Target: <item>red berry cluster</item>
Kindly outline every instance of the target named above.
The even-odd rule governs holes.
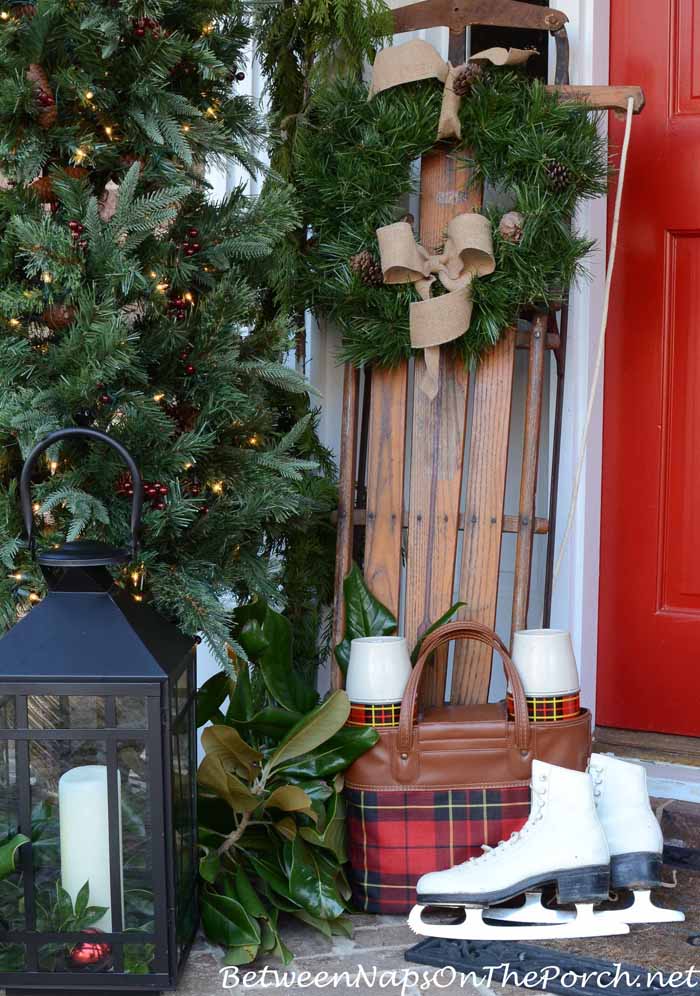
[[[200,243],[191,240],[196,240],[200,234],[197,228],[190,228],[187,232],[187,241],[183,242],[182,247],[185,256],[191,257],[197,254],[202,248]]]
[[[186,375],[191,376],[196,373],[196,367],[190,362],[188,362],[190,357],[190,351],[185,349],[181,351],[179,355],[181,360],[183,361],[184,366],[183,368]]]
[[[185,299],[179,295],[175,295],[169,299],[168,310],[169,316],[179,321],[184,321],[187,317],[187,311],[186,309],[187,303]]]
[[[158,38],[161,32],[161,27],[157,21],[148,17],[136,19],[133,23],[132,29],[135,37],[140,38],[144,38],[149,31],[153,38]]]
[[[70,228],[72,238],[79,248],[83,250],[87,249],[88,245],[87,240],[80,238],[86,229],[78,220],[71,220],[68,224],[69,230]]]
[[[55,99],[52,93],[49,91],[41,89],[37,95],[37,101],[41,107],[47,109],[55,105]]]
[[[168,494],[168,487],[160,482],[143,481],[144,497],[150,502],[151,506],[154,510],[161,511],[167,507],[164,499]],[[121,497],[133,497],[134,491],[132,478],[130,473],[126,471],[118,477],[116,488],[116,493]]]

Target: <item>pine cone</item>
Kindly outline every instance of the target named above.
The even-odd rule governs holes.
[[[570,169],[563,163],[559,161],[552,161],[546,165],[545,169],[551,186],[557,193],[562,193],[572,186],[574,181],[574,177]]]
[[[46,308],[42,315],[42,319],[48,328],[53,331],[57,331],[68,327],[74,321],[76,312],[73,307],[62,304],[56,304]]]
[[[499,231],[504,240],[517,244],[522,240],[523,233],[524,217],[520,212],[514,211],[510,211],[503,215],[499,224]]]
[[[22,0],[19,2],[12,2],[10,5],[12,15],[17,18],[26,18],[30,19],[34,17],[36,13],[36,5],[33,3],[27,3]]]
[[[363,284],[369,287],[380,287],[383,283],[383,275],[380,261],[368,250],[364,250],[350,257],[350,266],[354,273],[358,275]]]
[[[47,76],[42,66],[38,64],[30,64],[26,72],[26,77],[34,86],[40,110],[37,116],[40,125],[45,129],[51,128],[56,122],[58,114],[53,93]]]
[[[460,97],[465,97],[470,93],[474,84],[483,77],[484,69],[479,63],[469,62],[457,70],[452,82],[452,89],[455,94]]]

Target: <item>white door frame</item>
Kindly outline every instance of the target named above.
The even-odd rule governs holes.
[[[602,379],[597,391],[574,524],[553,596],[551,625],[571,630],[580,672],[583,704],[594,710],[596,689],[603,408],[603,386]],[[561,454],[557,526],[557,536],[561,539],[568,515],[599,338],[603,303],[607,225],[607,198],[584,203],[575,219],[581,231],[596,240],[597,248],[588,260],[591,280],[582,282],[571,291],[563,419],[561,431]],[[569,15],[568,29],[571,47],[571,82],[581,84],[607,84],[609,79],[609,44],[610,0],[555,0],[554,5]]]

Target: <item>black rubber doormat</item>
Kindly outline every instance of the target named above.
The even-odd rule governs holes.
[[[581,996],[601,996],[608,993],[617,996],[670,996],[696,996],[700,991],[700,977],[687,969],[676,972],[661,972],[626,963],[615,963],[514,941],[477,941],[428,938],[405,951],[406,961],[442,968],[452,968],[456,971],[455,986],[461,985],[460,975],[468,976],[470,982],[484,978],[486,986],[498,993],[498,987],[507,985],[536,991]]]

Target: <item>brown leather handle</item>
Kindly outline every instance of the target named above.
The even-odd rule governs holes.
[[[530,742],[530,725],[525,692],[519,675],[506,647],[494,632],[480,623],[472,621],[454,621],[445,624],[426,637],[421,648],[421,652],[407,684],[402,701],[397,742],[397,748],[401,755],[409,755],[414,747],[414,715],[421,680],[426,663],[437,648],[456,639],[470,639],[475,640],[497,651],[502,659],[507,678],[511,686],[514,703],[516,744],[523,751],[528,751]]]

